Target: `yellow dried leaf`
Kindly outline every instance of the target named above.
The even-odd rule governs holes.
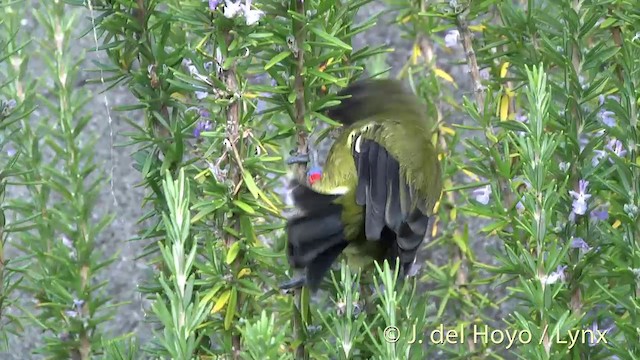
[[[176,92],[175,92],[171,94],[171,98],[175,99],[181,102],[186,102],[186,96],[183,95],[183,94]]]
[[[436,236],[438,229],[438,221],[437,219],[434,223],[433,227],[432,228],[432,232],[431,236],[434,237]]]
[[[501,121],[505,121],[508,117],[509,113],[509,97],[506,95],[502,95],[500,101],[499,113],[499,117]]]
[[[239,279],[243,277],[251,274],[251,270],[248,268],[244,268],[239,271],[238,276]]]
[[[206,170],[203,170],[194,177],[194,180],[200,184],[202,184],[206,179],[209,175],[209,169],[204,169]]]
[[[480,32],[487,28],[485,27],[487,26],[480,24],[482,25],[474,25],[468,26],[468,29],[474,32]]]
[[[227,303],[229,299],[231,294],[231,290],[226,290],[218,299],[214,305],[214,306],[211,311],[211,313],[215,313],[221,310]]]
[[[480,180],[478,176],[475,174],[465,169],[463,169],[462,172],[468,176],[470,178],[475,181],[479,181]]]
[[[508,62],[506,62],[502,64],[500,71],[500,78],[502,78],[506,77],[510,63]]]
[[[414,43],[412,51],[412,57],[411,55],[413,65],[416,65],[418,60],[422,55],[422,53],[420,47],[419,48],[418,43]]]
[[[436,75],[437,76],[443,79],[452,83],[454,83],[454,81],[453,77],[443,70],[438,68],[435,68],[434,71]]]
[[[218,283],[207,292],[205,296],[203,296],[202,301],[203,303],[207,303],[213,299],[213,298],[218,292],[222,287],[223,285],[222,283]]]
[[[440,200],[436,201],[436,202],[434,206],[433,212],[436,213],[438,212],[440,204]]]
[[[455,135],[455,130],[445,126],[440,126],[440,130],[444,133],[451,135]]]

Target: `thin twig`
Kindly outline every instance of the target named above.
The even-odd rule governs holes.
[[[485,89],[481,82],[480,74],[476,56],[472,42],[472,34],[468,27],[468,23],[466,18],[469,13],[469,7],[461,13],[456,18],[458,30],[462,39],[463,48],[465,52],[467,63],[472,80],[474,97],[479,112],[483,113],[485,105]],[[459,262],[461,264],[456,275],[456,285],[459,287],[466,286],[469,281],[469,266],[467,257],[462,251],[459,246],[454,247],[453,263]],[[473,354],[476,350],[476,344],[468,334],[467,342],[469,350]],[[464,297],[467,302],[471,304],[472,300],[470,293],[465,292]]]
[[[233,151],[235,156],[229,158],[229,170],[232,183],[238,186],[242,180],[242,174],[241,170],[242,164],[242,160],[237,152],[237,143],[239,139],[240,119],[240,105],[238,99],[235,99],[235,95],[238,90],[238,86],[236,78],[236,69],[234,64],[229,70],[225,70],[222,74],[226,87],[227,93],[232,94],[234,98],[228,108],[227,113],[226,140]],[[240,334],[236,333],[232,335],[232,350],[233,360],[241,359],[241,338]],[[225,235],[225,245],[229,247],[239,239],[227,232]],[[240,233],[240,223],[235,214],[229,220],[237,233]],[[239,314],[242,308],[243,298],[242,293],[239,293],[235,311]],[[233,266],[236,271],[242,260],[241,254],[234,261]],[[231,36],[227,41],[232,41]],[[235,197],[238,192],[234,192]]]
[[[569,304],[572,311],[576,316],[580,316],[582,309],[582,297],[580,285],[577,281],[573,281],[571,299]],[[572,46],[572,59],[571,63],[573,67],[574,72],[578,77],[580,75],[582,64],[582,58],[580,49],[576,39]],[[572,102],[572,112],[574,116],[574,122],[577,126],[577,130],[581,131],[582,126],[581,121],[581,111],[577,103],[578,102]],[[579,0],[573,0],[573,9],[578,15],[580,12],[580,7],[581,5]],[[574,173],[578,171],[574,165],[573,169]]]
[[[612,26],[610,32],[611,30],[612,37],[615,44],[618,48],[622,49],[623,43],[621,28],[618,26]],[[618,64],[616,64],[616,74],[620,82],[624,82],[624,79],[622,67]]]
[[[308,137],[306,132],[303,127],[305,123],[304,118],[306,111],[305,86],[303,74],[304,66],[304,48],[306,32],[304,28],[305,24],[295,19],[292,19],[295,38],[295,51],[294,55],[296,59],[294,86],[296,97],[294,105],[294,120],[297,130],[297,149],[298,155],[308,154]],[[305,348],[305,342],[306,326],[302,313],[307,312],[308,304],[303,295],[304,288],[294,290],[294,306],[298,309],[293,314],[293,335],[295,339],[300,340],[295,355],[295,359],[307,359],[307,354]],[[294,168],[297,178],[301,181],[306,181],[306,164],[296,164]],[[304,0],[291,0],[294,4],[295,10],[300,16],[305,16],[305,11]]]
[[[468,23],[466,18],[469,12],[469,7],[456,17],[459,32],[462,39],[463,46],[472,80],[474,89],[474,96],[480,112],[484,108],[485,100],[485,89],[481,82],[480,74],[476,56],[472,43],[472,33],[468,27]]]

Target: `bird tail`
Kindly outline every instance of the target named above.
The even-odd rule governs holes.
[[[291,195],[296,213],[289,217],[287,224],[287,233],[288,239],[287,254],[290,265],[297,269],[305,269],[305,284],[313,293],[317,290],[324,277],[334,262],[348,244],[345,238],[342,217],[342,206],[335,202],[341,195],[331,195],[319,193],[295,179],[291,183]]]

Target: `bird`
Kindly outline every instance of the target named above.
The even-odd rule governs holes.
[[[436,147],[432,140],[436,128],[434,118],[435,111],[429,112],[417,96],[400,81],[393,79],[367,79],[354,82],[337,93],[342,102],[326,110],[326,116],[342,125],[342,131],[330,148],[321,175],[316,174],[311,185],[293,177],[289,183],[289,194],[294,209],[287,219],[286,226],[287,243],[286,253],[289,264],[295,270],[303,273],[302,277],[281,285],[282,289],[306,286],[314,293],[318,290],[324,277],[340,256],[346,257],[347,266],[361,270],[369,269],[374,263],[386,260],[394,267],[398,259],[402,275],[407,276],[426,235],[433,210],[442,193],[442,173]]]

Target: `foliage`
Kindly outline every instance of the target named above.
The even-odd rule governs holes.
[[[45,31],[40,40],[26,41],[28,33],[20,34],[27,22],[29,2],[7,4],[2,11],[9,14],[6,53],[10,66],[3,67],[3,74],[7,75],[3,90],[15,105],[14,111],[8,108],[7,126],[3,131],[7,144],[15,154],[5,166],[12,172],[12,180],[6,183],[12,196],[7,197],[6,213],[15,219],[8,232],[12,234],[12,247],[22,254],[14,258],[20,266],[21,283],[15,282],[8,290],[19,289],[29,302],[13,300],[13,304],[28,324],[40,330],[42,340],[33,351],[51,357],[71,357],[85,359],[101,353],[102,324],[109,320],[111,312],[106,304],[109,299],[103,291],[106,282],[98,280],[99,275],[115,258],[106,258],[98,251],[97,236],[112,221],[112,216],[97,215],[97,198],[105,182],[94,160],[93,146],[96,140],[84,144],[78,139],[91,118],[83,109],[90,98],[89,92],[73,89],[79,75],[78,58],[71,57],[72,32],[77,22],[77,12],[67,13],[63,4],[50,2],[32,14]],[[48,84],[28,73],[28,62],[37,60],[42,61],[53,81]],[[52,117],[40,116],[44,108]]]

